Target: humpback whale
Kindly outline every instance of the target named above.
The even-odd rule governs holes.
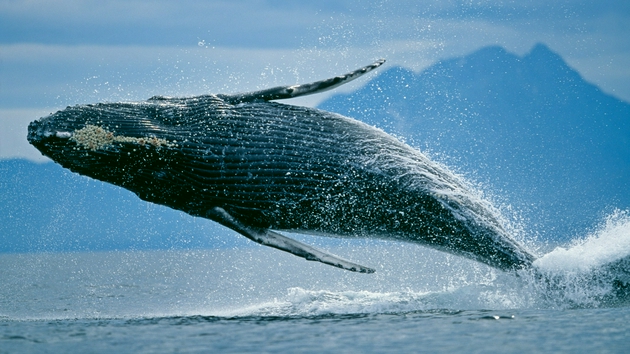
[[[276,101],[330,90],[357,78],[383,64],[383,59],[344,75],[307,84],[278,87],[240,94],[210,94],[184,98],[157,96],[138,102],[113,102],[71,106],[33,122],[28,126],[28,141],[45,155],[71,171],[128,189],[144,200],[215,221],[262,245],[273,247],[307,259],[358,272],[373,273],[374,269],[357,264],[287,237],[282,231],[336,237],[367,237],[416,243],[472,259],[506,271],[529,267],[535,258],[510,236],[488,203],[472,194],[461,179],[420,152],[381,130],[350,118],[317,109],[280,103]]]

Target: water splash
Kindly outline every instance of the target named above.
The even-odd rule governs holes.
[[[611,215],[609,215],[597,230],[586,237],[582,239],[575,240],[567,247],[559,247],[537,260],[535,264],[538,268],[544,271],[556,273],[561,272],[588,272],[592,270],[623,258],[630,256],[630,215],[628,211],[615,210]]]
[[[617,210],[604,219],[599,228],[584,238],[573,241],[568,247],[558,247],[542,257],[535,262],[536,273],[530,281],[544,299],[548,306],[573,307],[591,307],[628,306],[630,302],[630,216],[628,212]]]

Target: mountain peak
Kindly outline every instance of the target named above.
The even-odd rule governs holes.
[[[559,54],[555,52],[550,49],[545,45],[541,43],[537,43],[530,52],[523,56],[523,62],[532,66],[537,66],[546,67],[549,69],[552,67],[556,68],[561,68],[565,71],[570,70],[572,71],[564,60]]]
[[[536,43],[529,53],[522,58],[526,61],[553,61],[558,62],[565,63],[562,57],[558,54],[554,52],[548,47],[542,43]]]

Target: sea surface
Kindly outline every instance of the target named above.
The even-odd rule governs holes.
[[[276,250],[255,245],[250,248],[223,250],[93,252],[75,253],[0,254],[0,353],[77,353],[316,352],[353,353],[380,352],[516,352],[625,353],[630,349],[630,218],[626,212],[614,212],[594,231],[566,245],[540,245],[536,271],[505,273],[468,260],[409,244],[369,241],[351,241],[328,250],[346,258],[377,269],[376,274],[357,274],[299,258]],[[302,241],[317,244],[318,237]]]

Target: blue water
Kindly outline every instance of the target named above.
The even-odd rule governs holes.
[[[619,211],[611,216],[593,233],[566,245],[540,246],[545,254],[536,263],[537,273],[507,274],[468,260],[409,244],[381,242],[351,242],[331,250],[339,255],[378,269],[375,274],[359,274],[308,261],[271,249],[257,246],[243,249],[223,250],[26,254],[0,254],[0,353],[50,352],[269,352],[626,352],[630,345],[630,302],[627,289],[617,285],[630,282],[630,216]]]
[[[586,353],[627,352],[629,343],[628,324],[630,313],[627,309],[583,309],[566,311],[552,310],[476,311],[423,311],[389,314],[362,314],[279,317],[268,316],[226,317],[193,316],[125,319],[91,319],[32,321],[0,321],[2,352],[114,352],[126,353],[149,352],[395,352],[515,352],[581,352]]]

